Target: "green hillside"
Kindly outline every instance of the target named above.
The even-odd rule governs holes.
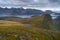
[[[55,29],[53,23],[52,25],[52,20],[50,15],[49,14],[45,14],[41,16],[37,16],[30,18],[23,18],[25,19],[17,18],[12,19],[14,18],[7,18],[3,20],[0,20],[0,40],[60,40],[60,32],[56,30]],[[24,25],[26,24],[32,24],[30,25]]]
[[[15,22],[8,21],[0,20],[0,40],[20,40],[24,39],[25,40],[51,40],[50,36],[48,36],[48,35],[44,33],[39,31],[38,28],[32,27],[28,27],[23,25],[23,24]]]
[[[55,40],[59,39],[60,40],[59,36],[60,38],[60,33],[59,33],[55,31],[56,32],[52,31],[52,34],[50,30],[43,29],[36,27],[25,26],[25,25],[17,22],[13,22],[9,21],[0,20],[0,40]],[[49,33],[49,31],[50,31],[50,32]]]
[[[46,29],[50,29],[50,27],[52,24],[52,20],[50,15],[48,14],[43,14],[45,15],[33,17],[26,20],[31,24],[32,24],[32,26],[41,28]]]

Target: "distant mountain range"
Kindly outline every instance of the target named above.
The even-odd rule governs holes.
[[[0,17],[3,16],[12,16],[10,15],[15,16],[27,15],[31,15],[36,16],[44,14],[49,14],[53,17],[55,17],[60,16],[60,13],[52,12],[54,11],[48,10],[44,11],[35,9],[30,9],[18,8],[0,8]]]

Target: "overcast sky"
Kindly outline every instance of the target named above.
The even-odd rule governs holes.
[[[0,0],[0,6],[3,7],[27,7],[36,8],[47,9],[56,10],[60,10],[60,0]]]

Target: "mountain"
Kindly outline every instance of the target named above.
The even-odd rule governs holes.
[[[2,17],[1,16],[2,20],[0,20],[0,40],[60,40],[60,31],[55,30],[51,30],[52,27],[53,29],[53,26],[60,24],[59,22],[60,20],[59,17],[57,21],[58,21],[58,24],[52,25],[52,19],[50,15],[51,14],[45,14],[37,16],[36,16],[29,18],[21,18],[14,16],[8,16]],[[32,24],[28,26],[24,24]],[[56,21],[56,23],[57,23],[57,22]]]
[[[27,19],[28,22],[32,24],[32,26],[33,26],[45,29],[50,29],[51,27],[50,26],[52,23],[52,19],[50,15],[49,14],[45,14],[40,16],[35,16]]]
[[[54,12],[50,10],[46,10],[44,13],[46,14],[50,14],[54,13]]]
[[[36,16],[46,14],[50,14],[51,15],[53,19],[60,15],[60,13],[59,13],[49,10],[44,11],[35,9],[25,9],[21,7],[22,8],[1,8],[0,6],[0,17],[5,15],[8,16],[8,15],[11,16],[20,16],[24,15],[28,16],[26,15],[30,16],[31,15]]]
[[[0,15],[4,15],[2,14],[9,15],[38,15],[42,13],[43,13],[43,11],[34,9],[30,9],[18,8],[9,8],[11,9],[7,8],[0,8]]]

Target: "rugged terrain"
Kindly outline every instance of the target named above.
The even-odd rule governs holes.
[[[52,22],[51,16],[49,14],[45,14],[41,16],[37,16],[30,18],[24,18],[10,17],[4,17],[6,18],[2,17],[4,18],[0,20],[0,40],[60,40],[60,31],[56,30],[56,29]]]

